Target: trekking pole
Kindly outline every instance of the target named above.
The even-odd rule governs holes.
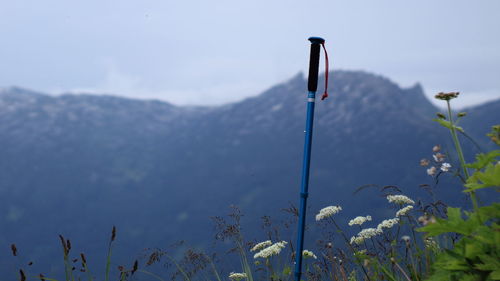
[[[328,96],[326,87],[328,82],[328,58],[324,44],[325,40],[319,37],[311,37],[307,40],[311,41],[308,83],[307,113],[303,162],[301,187],[300,198],[299,221],[298,226],[298,236],[296,249],[295,276],[295,281],[300,281],[302,264],[302,257],[304,237],[306,210],[307,204],[309,177],[312,139],[315,103],[315,97],[317,89],[320,53],[321,46],[323,46],[325,53],[326,68],[325,79],[325,92],[322,97],[322,100]]]

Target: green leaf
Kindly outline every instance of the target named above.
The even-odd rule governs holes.
[[[456,208],[448,207],[447,211],[448,217],[447,219],[441,219],[437,218],[435,223],[429,224],[416,230],[422,232],[427,232],[429,236],[436,236],[445,233],[452,232],[461,234],[466,235],[470,235],[477,227],[481,225],[479,220],[476,216],[466,221],[462,220],[460,208]]]
[[[497,269],[490,273],[489,277],[493,280],[500,280],[500,268]]]
[[[500,157],[500,150],[493,150],[486,154],[481,153],[476,155],[476,161],[472,163],[464,165],[467,167],[479,170],[485,167],[487,164],[497,162],[497,157]]]
[[[464,131],[462,127],[457,126],[453,125],[448,121],[436,118],[432,120],[435,121],[439,123],[441,125],[449,129],[452,129],[452,127],[456,130],[461,132],[464,133]]]
[[[380,268],[389,280],[393,281],[397,281],[393,274],[386,268],[382,265],[380,265]]]
[[[289,266],[285,266],[283,269],[282,274],[283,276],[287,276],[291,274],[291,267]]]
[[[467,183],[465,185],[466,189],[465,192],[469,192],[474,191],[478,189],[489,187],[500,187],[500,163],[493,164],[489,163],[486,167],[483,172],[477,170],[472,176],[467,179]]]

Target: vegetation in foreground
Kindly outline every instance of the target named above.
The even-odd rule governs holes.
[[[303,251],[304,263],[303,280],[340,280],[344,281],[365,280],[500,280],[500,229],[499,225],[500,204],[480,205],[477,193],[483,189],[493,189],[497,193],[500,186],[500,149],[478,154],[474,162],[466,163],[459,140],[459,134],[465,135],[465,130],[457,125],[465,113],[452,114],[450,101],[457,97],[459,93],[440,93],[435,97],[446,102],[447,114],[440,114],[434,120],[449,130],[454,144],[454,153],[444,154],[439,144],[432,148],[432,158],[422,159],[420,163],[428,175],[437,179],[446,174],[456,177],[463,187],[472,204],[472,210],[449,207],[440,200],[433,198],[432,187],[427,188],[432,199],[428,202],[415,201],[404,195],[396,186],[387,186],[382,189],[395,215],[375,224],[369,214],[361,214],[347,222],[337,221],[336,214],[342,211],[342,207],[335,205],[324,207],[315,217],[322,230],[316,249]],[[219,259],[229,258],[229,254],[220,255],[188,247],[182,258],[171,255],[169,251],[158,249],[148,249],[142,261],[135,260],[128,266],[112,265],[112,247],[116,237],[116,228],[113,227],[107,253],[103,278],[96,277],[89,268],[84,254],[73,255],[70,240],[60,236],[66,281],[81,280],[237,280],[293,280],[294,237],[283,238],[281,231],[295,227],[298,211],[293,205],[283,211],[292,215],[279,226],[274,226],[270,217],[263,217],[263,224],[268,240],[260,242],[244,240],[240,221],[242,214],[235,206],[228,218],[220,217],[213,218],[217,230],[216,239],[222,246],[229,242],[233,245],[228,252],[239,256],[239,265],[234,272],[225,273],[218,269],[225,262]],[[31,274],[28,264],[19,269],[19,280],[57,280],[40,274]],[[500,125],[496,125],[488,135],[495,144],[500,146]],[[152,269],[155,264],[162,264],[166,267],[158,273]],[[17,247],[12,243],[11,250],[14,257],[19,258]],[[458,158],[457,163],[449,163],[452,158]],[[348,237],[354,228],[356,234]],[[119,274],[111,276],[112,269]]]

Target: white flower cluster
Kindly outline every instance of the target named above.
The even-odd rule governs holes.
[[[362,237],[357,236],[353,236],[352,238],[351,236],[350,244],[356,244],[358,245],[364,242],[365,239]]]
[[[357,225],[361,225],[367,221],[371,221],[372,219],[372,217],[370,216],[362,217],[364,216],[359,216],[349,221],[348,225],[350,226]]]
[[[440,168],[443,172],[448,172],[451,167],[451,164],[447,163],[443,163]]]
[[[407,235],[405,235],[401,237],[401,240],[407,243],[411,240],[411,237]]]
[[[235,280],[240,280],[244,278],[247,278],[247,274],[245,273],[236,273],[232,272],[229,274],[229,278]]]
[[[327,218],[341,211],[343,209],[339,206],[331,206],[321,209],[320,211],[316,216],[316,221],[319,221],[325,218]]]
[[[283,241],[275,243],[274,244],[263,249],[259,252],[254,255],[254,259],[261,258],[267,258],[274,255],[278,255],[281,251],[288,243],[286,241]]]
[[[303,250],[303,257],[306,258],[311,258],[309,257],[316,259],[317,259],[317,256],[311,251],[307,250]]]
[[[403,204],[415,204],[415,202],[411,199],[408,197],[404,195],[389,195],[388,194],[387,199],[389,202],[390,203]]]
[[[268,241],[264,241],[257,244],[250,250],[252,252],[260,250],[271,245],[272,245],[272,244],[271,240],[266,240]]]
[[[425,247],[429,248],[438,249],[439,247],[439,246],[436,241],[433,237],[427,237],[426,239],[425,237],[424,243]]]
[[[392,219],[388,219],[381,222],[377,227],[378,230],[382,231],[383,228],[391,228],[398,223],[399,223],[399,218],[394,218]]]
[[[409,205],[397,211],[396,216],[397,217],[403,216],[407,214],[409,211],[413,209],[413,206]]]
[[[351,238],[350,243],[353,244],[351,243],[361,244],[365,239],[369,239],[373,237],[382,233],[382,230],[377,228],[366,228],[368,229],[364,229],[357,234],[357,236]]]

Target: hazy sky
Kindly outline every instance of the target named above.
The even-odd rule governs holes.
[[[437,91],[462,91],[461,104],[474,104],[500,96],[500,1],[431,0],[409,1],[394,0],[336,1],[255,0],[249,1],[228,0],[218,1],[122,0],[118,1],[96,0],[75,1],[61,0],[18,0],[14,1],[0,0],[0,87],[17,86],[45,92],[87,91],[141,98],[157,98],[177,104],[218,104],[234,101],[257,94],[276,83],[284,81],[300,71],[307,71],[309,46],[306,39],[310,36],[321,36],[326,39],[334,69],[363,70],[383,75],[403,86],[410,86],[420,81],[430,97]]]

